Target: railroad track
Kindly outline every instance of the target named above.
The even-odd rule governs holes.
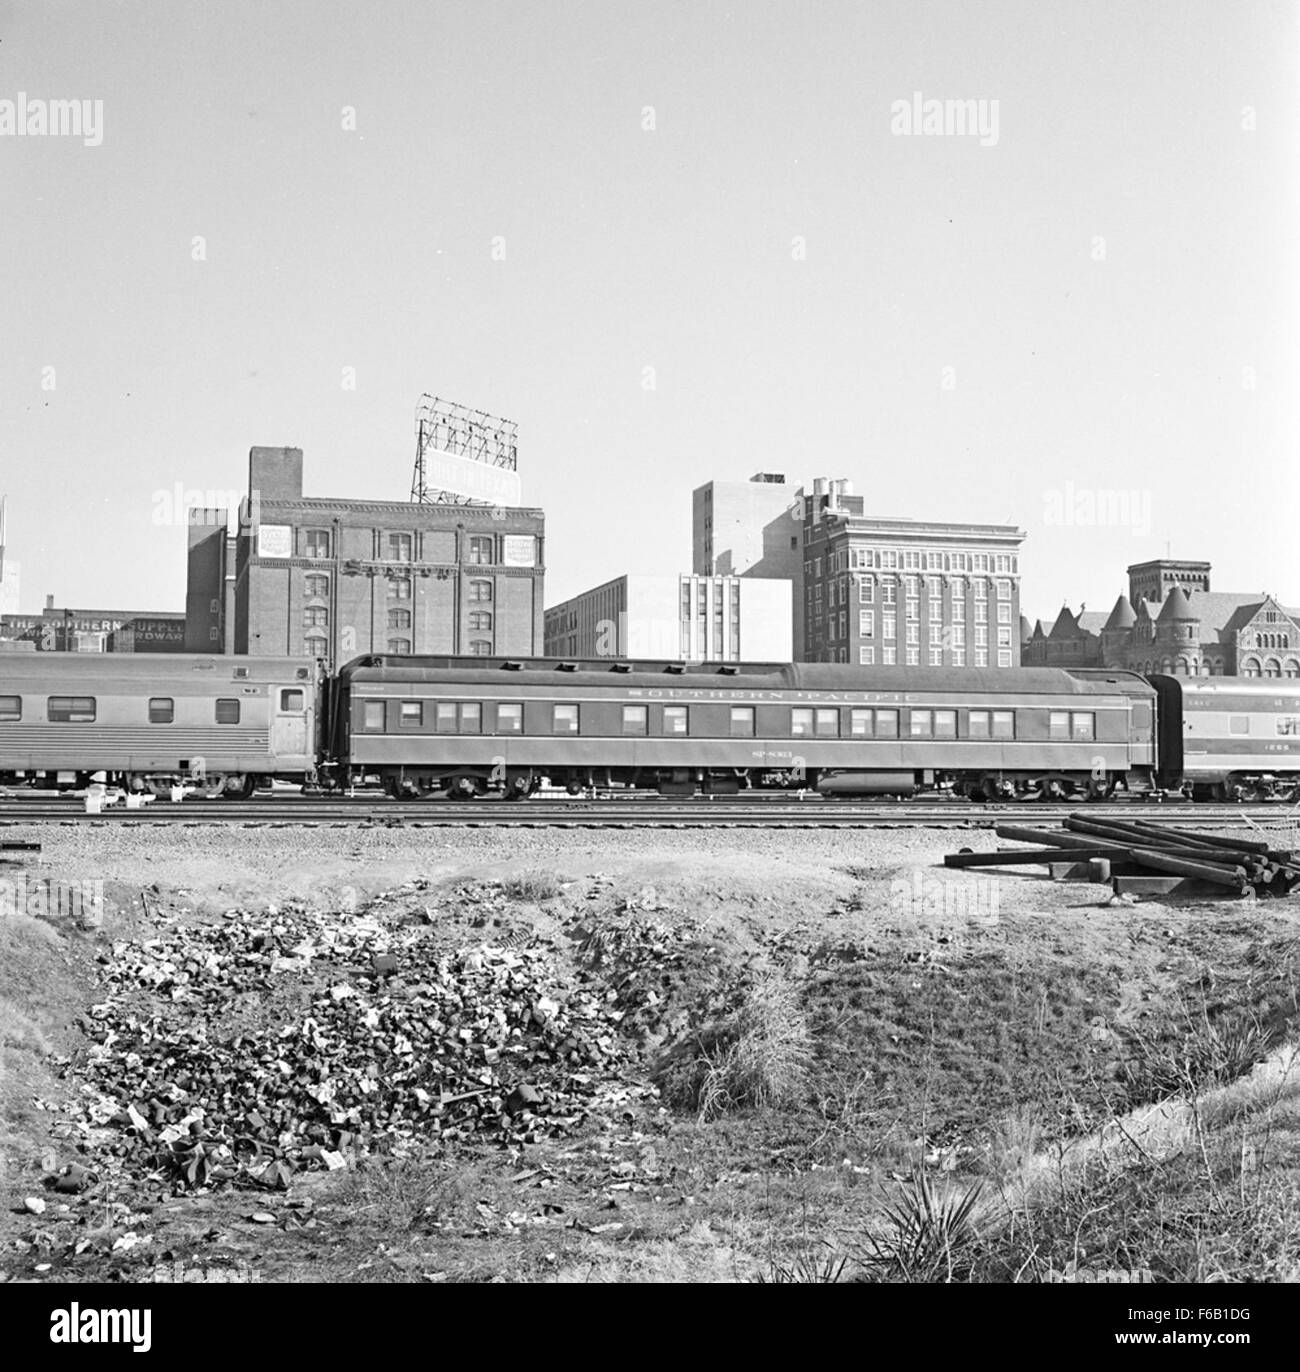
[[[293,794],[249,801],[186,800],[178,804],[160,801],[136,810],[117,805],[97,814],[86,814],[80,797],[31,798],[11,793],[0,796],[0,828],[36,824],[154,826],[159,825],[261,827],[685,828],[710,827],[812,829],[919,827],[990,828],[1015,816],[1032,823],[1059,821],[1080,809],[1079,803],[1018,802],[994,805],[965,802],[870,802],[807,797],[802,801],[786,796],[725,796],[688,800],[651,796],[586,799],[536,797],[528,801],[509,803],[495,799],[402,801],[376,796],[308,797]],[[1246,826],[1246,817],[1261,823],[1288,815],[1289,807],[1122,803],[1096,806],[1097,812],[1139,813],[1152,823],[1216,829]]]

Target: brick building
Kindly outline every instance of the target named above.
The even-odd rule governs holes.
[[[0,637],[19,643],[30,643],[35,651],[164,653],[184,651],[185,620],[183,614],[157,611],[105,610],[54,606],[54,596],[47,596],[44,611],[28,614],[11,614],[0,616]]]
[[[541,644],[543,619],[544,519],[541,510],[489,506],[400,503],[303,496],[301,449],[255,447],[250,451],[249,494],[234,536],[220,525],[191,527],[187,608],[193,616],[192,642],[207,634],[212,652],[228,642],[237,655],[315,655],[335,667],[362,653],[532,656]]]
[[[869,516],[848,482],[817,479],[804,499],[802,583],[805,634],[803,660],[878,666],[1014,667],[1020,658],[1020,550],[1025,534],[1014,526],[954,523]]]
[[[1225,593],[1210,590],[1210,563],[1163,559],[1129,566],[1129,591],[1119,596],[1109,614],[1074,613],[1064,606],[1049,632],[1039,622],[1023,648],[1024,665],[1099,666],[1175,675],[1230,675],[1300,679],[1300,611],[1289,609],[1265,593]]]

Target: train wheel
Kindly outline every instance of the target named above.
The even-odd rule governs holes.
[[[531,774],[520,774],[509,778],[506,783],[503,793],[503,798],[507,800],[516,801],[528,799],[537,788],[538,784],[533,779]]]
[[[1116,787],[1116,779],[1112,777],[1090,779],[1087,785],[1086,792],[1088,801],[1105,801],[1111,797]]]
[[[454,799],[477,799],[483,792],[485,788],[481,779],[467,776],[461,776],[453,779],[447,793]]]

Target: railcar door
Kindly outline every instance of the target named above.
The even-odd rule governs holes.
[[[308,701],[305,686],[274,688],[272,707],[271,752],[276,759],[301,758],[308,753]]]

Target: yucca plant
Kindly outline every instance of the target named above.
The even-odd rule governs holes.
[[[917,1167],[897,1198],[883,1208],[889,1231],[884,1236],[868,1235],[863,1265],[880,1279],[919,1283],[948,1282],[961,1279],[969,1267],[973,1248],[980,1235],[973,1216],[984,1183],[978,1181],[965,1190],[946,1190],[940,1192],[923,1168]]]

